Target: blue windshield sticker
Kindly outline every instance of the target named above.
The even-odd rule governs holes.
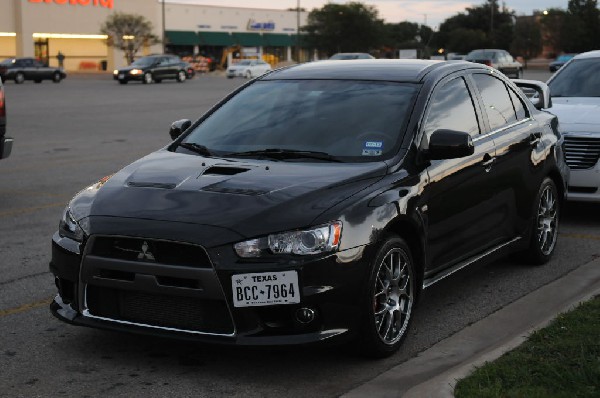
[[[363,148],[362,153],[363,156],[379,156],[382,154],[383,150],[383,142],[381,141],[366,141]]]

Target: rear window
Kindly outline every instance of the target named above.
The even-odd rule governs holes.
[[[401,132],[410,112],[418,86],[409,84],[382,82],[335,80],[298,80],[294,81],[266,81],[256,82],[236,95],[196,128],[185,140],[206,146],[214,153],[220,154],[276,148],[280,149],[325,152],[344,161],[374,161],[387,157],[398,148],[401,141]]]

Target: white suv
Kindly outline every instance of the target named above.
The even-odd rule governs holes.
[[[558,116],[560,125],[565,137],[565,148],[567,164],[571,170],[568,196],[569,200],[600,202],[600,55],[600,51],[592,51],[577,55],[554,74],[548,82],[551,92],[553,106],[547,110]]]

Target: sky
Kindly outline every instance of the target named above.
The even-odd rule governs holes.
[[[447,18],[465,10],[466,7],[476,6],[484,4],[486,0],[360,0],[356,0],[362,3],[375,6],[379,12],[379,17],[390,23],[407,21],[430,25],[434,29]],[[187,3],[207,5],[254,8],[279,9],[295,8],[299,0],[165,0],[168,2]],[[533,10],[543,10],[549,8],[567,8],[568,0],[497,0],[500,5],[504,3],[506,7],[515,11],[517,15],[531,15]],[[300,6],[310,11],[314,8],[320,8],[328,2],[337,3],[348,3],[343,0],[300,0]]]

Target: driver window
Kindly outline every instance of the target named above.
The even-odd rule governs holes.
[[[424,129],[427,138],[435,131],[439,129],[446,129],[465,132],[474,137],[480,133],[480,129],[475,110],[473,100],[466,84],[463,78],[459,77],[444,83],[442,87],[437,88],[433,96]]]

